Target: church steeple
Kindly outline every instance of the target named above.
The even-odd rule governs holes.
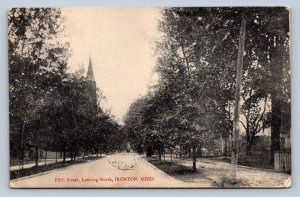
[[[86,107],[91,110],[92,113],[96,113],[97,109],[97,89],[95,79],[94,81],[93,68],[92,64],[91,55],[89,58],[89,62],[88,69],[85,82],[86,86],[85,91],[87,96],[88,102],[86,102]]]
[[[89,59],[89,64],[87,74],[87,80],[92,81],[94,81],[93,68],[92,66],[91,55]]]

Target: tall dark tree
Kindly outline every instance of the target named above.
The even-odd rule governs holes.
[[[27,132],[37,132],[36,129],[25,130],[25,128],[33,121],[38,122],[39,116],[39,112],[47,102],[47,96],[51,94],[57,85],[61,80],[65,69],[68,56],[66,44],[62,43],[58,45],[54,45],[51,41],[56,39],[61,29],[61,11],[57,9],[14,8],[9,11],[8,16],[9,22],[8,26],[9,48],[9,70],[10,112],[10,119],[12,136],[11,143],[12,150],[16,150],[12,147],[17,147],[22,164],[23,162],[25,144],[31,144],[36,147],[39,143],[38,134],[34,134],[34,139],[30,138],[31,134]]]

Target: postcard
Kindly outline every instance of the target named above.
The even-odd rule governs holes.
[[[290,9],[285,7],[113,7],[69,8],[12,8],[8,10],[9,78],[10,158],[10,188],[287,188],[291,187],[291,91],[290,46]]]

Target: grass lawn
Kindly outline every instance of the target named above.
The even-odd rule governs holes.
[[[187,182],[196,183],[209,183],[213,186],[220,188],[282,188],[289,187],[289,184],[285,184],[290,178],[290,174],[277,172],[272,169],[267,165],[268,158],[259,157],[262,159],[257,161],[257,155],[252,155],[252,158],[248,159],[247,160],[241,157],[239,159],[240,165],[249,166],[253,167],[247,167],[239,166],[237,174],[237,182],[233,183],[230,179],[230,168],[231,170],[230,161],[225,157],[213,157],[197,158],[197,171],[195,172],[192,171],[192,158],[180,158],[174,159],[172,163],[169,160],[165,162],[159,161],[157,157],[154,156],[150,158],[148,156],[147,160],[152,164],[174,178]],[[262,166],[267,166],[269,167],[264,168]],[[260,168],[256,168],[256,166]]]
[[[273,169],[273,167],[270,163],[270,154],[268,153],[254,153],[251,155],[247,155],[243,153],[240,153],[238,157],[238,165],[253,167],[267,169]],[[215,159],[229,163],[231,163],[231,157],[222,157],[216,158],[212,157],[209,159]]]
[[[148,156],[147,160],[152,164],[169,175],[176,178],[177,179],[187,182],[210,182],[212,185],[217,187],[218,186],[217,183],[206,177],[203,172],[203,169],[197,169],[195,173],[192,169],[192,168],[175,162],[165,161],[166,162],[160,161],[156,158],[151,157],[150,159]]]

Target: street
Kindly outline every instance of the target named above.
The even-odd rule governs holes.
[[[86,163],[74,165],[64,168],[54,170],[39,174],[12,180],[9,185],[13,188],[81,188],[142,188],[147,187],[147,188],[189,187],[200,187],[204,188],[209,187],[214,187],[210,182],[192,183],[187,183],[176,179],[168,175],[151,164],[137,154],[131,153],[120,153],[112,155],[108,155],[98,160],[90,161]]]

